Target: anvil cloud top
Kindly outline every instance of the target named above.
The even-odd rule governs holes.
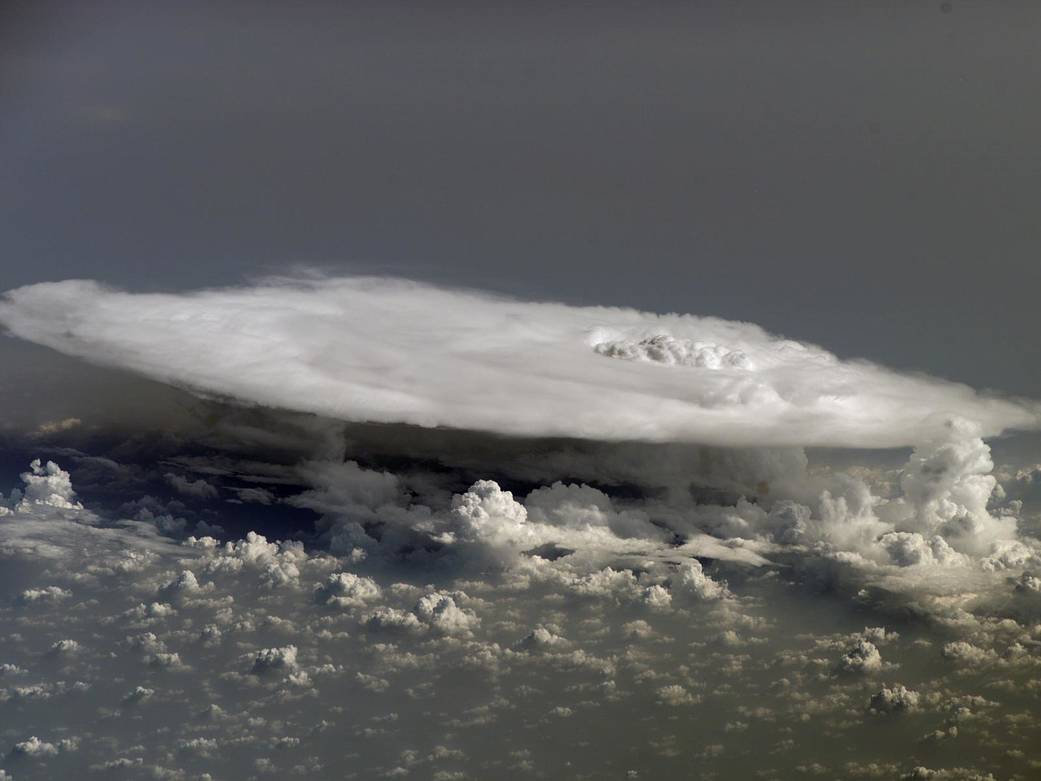
[[[1037,404],[983,396],[964,385],[893,371],[862,361],[845,361],[818,347],[773,336],[756,325],[688,315],[658,315],[626,309],[525,301],[383,277],[268,279],[251,286],[207,290],[186,294],[133,294],[79,279],[10,290],[0,303],[0,323],[17,336],[93,362],[119,367],[207,394],[354,421],[398,422],[528,436],[559,436],[611,440],[684,441],[732,445],[902,446],[935,439],[954,418],[969,420],[986,437],[1010,428],[1036,428],[1040,418]]]

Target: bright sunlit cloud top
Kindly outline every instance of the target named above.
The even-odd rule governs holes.
[[[772,336],[756,325],[688,315],[659,315],[624,309],[529,302],[393,279],[351,277],[264,281],[255,285],[182,294],[134,294],[79,280],[34,285],[10,291],[0,301],[0,322],[14,335],[96,363],[118,367],[200,392],[353,421],[396,422],[530,436],[567,436],[611,440],[690,441],[721,445],[803,445],[882,447],[909,445],[936,437],[952,417],[973,421],[984,436],[1039,425],[1039,406],[1033,403],[986,397],[964,385],[893,371],[861,361],[843,361],[819,347]]]

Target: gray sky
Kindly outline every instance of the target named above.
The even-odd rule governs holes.
[[[586,6],[559,3],[507,4],[308,4],[307,8],[212,3],[7,3],[0,29],[0,233],[3,237],[2,288],[66,277],[91,277],[134,288],[182,288],[220,284],[302,263],[343,271],[390,273],[582,303],[621,304],[745,319],[850,356],[863,356],[1013,393],[1041,396],[1037,306],[1041,113],[1035,99],[1041,71],[1041,14],[1033,4],[955,2],[722,3]]]

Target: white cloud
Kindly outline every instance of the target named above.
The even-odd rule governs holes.
[[[677,575],[673,580],[673,588],[677,593],[690,595],[700,600],[712,601],[728,597],[729,593],[725,584],[719,583],[704,573],[701,563],[695,559],[680,563]]]
[[[890,532],[881,536],[879,540],[881,546],[887,551],[893,562],[899,566],[913,566],[917,565],[936,566],[952,566],[968,564],[967,558],[957,552],[941,536],[934,536],[928,539],[917,533],[905,532]]]
[[[954,641],[944,645],[942,652],[944,657],[960,664],[978,666],[994,662],[998,658],[993,650],[980,647],[966,641]]]
[[[253,658],[251,670],[253,674],[261,675],[271,672],[291,672],[296,670],[298,649],[294,644],[281,647],[260,649]]]
[[[455,596],[441,593],[434,593],[422,596],[417,603],[414,612],[418,618],[436,630],[445,634],[466,634],[479,624],[480,620],[473,611],[458,607]]]
[[[370,578],[357,575],[353,573],[339,572],[330,575],[325,583],[316,586],[314,590],[315,600],[321,604],[332,604],[342,608],[359,607],[380,597],[380,587]]]
[[[658,689],[657,695],[660,702],[666,705],[676,707],[696,704],[700,702],[700,697],[690,692],[681,685],[675,684],[671,684]]]
[[[417,633],[427,630],[425,626],[414,613],[386,606],[380,606],[367,617],[366,624],[369,628],[379,630],[403,631],[413,633]]]
[[[535,628],[518,643],[517,647],[524,650],[537,651],[567,647],[570,643],[562,636],[555,633],[550,629],[540,625]]]
[[[27,739],[19,742],[14,745],[13,750],[13,754],[34,757],[41,757],[54,756],[60,753],[58,747],[52,743],[44,741],[36,736],[32,736]]]
[[[919,707],[920,695],[917,691],[911,690],[902,685],[898,684],[891,687],[884,687],[871,697],[869,707],[873,710],[880,713],[896,713],[914,711]]]
[[[467,492],[453,496],[451,514],[461,539],[468,541],[489,540],[494,539],[520,545],[535,542],[527,527],[527,509],[514,499],[512,492],[502,490],[496,482],[489,480],[479,480],[472,485]]]
[[[81,645],[75,640],[64,638],[54,642],[47,651],[52,655],[70,655],[78,653],[81,649]]]
[[[845,672],[862,673],[870,673],[880,671],[883,665],[881,654],[873,643],[865,639],[859,639],[854,645],[849,648],[841,658],[839,664],[840,669]]]
[[[548,777],[578,773],[601,778],[619,770],[618,756],[645,776],[661,775],[662,760],[725,777],[734,757],[777,778],[795,777],[812,758],[817,736],[859,747],[845,764],[819,765],[823,776],[892,778],[913,768],[923,730],[975,721],[982,728],[957,732],[967,756],[990,758],[1033,745],[1039,722],[1021,705],[1037,672],[1037,620],[1020,623],[957,595],[945,597],[950,622],[938,633],[901,608],[899,634],[874,625],[854,634],[821,634],[822,628],[863,618],[866,610],[884,610],[840,583],[824,597],[802,585],[807,567],[827,546],[768,542],[767,512],[749,518],[745,540],[618,537],[610,528],[614,515],[661,517],[658,500],[613,499],[585,485],[549,486],[529,504],[492,483],[453,507],[449,496],[427,516],[433,536],[474,523],[477,540],[494,539],[500,517],[513,535],[526,526],[539,540],[561,533],[586,547],[554,560],[520,555],[495,571],[464,567],[449,558],[427,567],[376,554],[354,562],[255,535],[223,546],[214,540],[163,541],[148,524],[94,517],[88,526],[61,508],[34,505],[0,522],[0,572],[11,595],[57,588],[74,593],[55,610],[43,602],[0,606],[14,630],[4,636],[0,706],[27,714],[23,732],[9,731],[3,763],[19,777],[73,777],[84,768],[159,778],[256,776],[258,754],[270,753],[264,772],[291,777],[373,776],[405,767],[412,777],[481,777],[507,766],[486,764],[488,740],[505,741],[517,764]],[[897,567],[880,546],[878,570],[922,578],[940,572],[976,588],[988,582],[1012,593],[1022,552],[1005,550],[1006,569],[988,569],[967,554],[964,567]],[[880,744],[870,738],[866,706],[878,712],[919,711],[929,723]],[[44,735],[56,753],[19,756],[10,747],[30,734]],[[564,716],[578,739],[568,738],[565,768],[555,744]],[[993,743],[1003,716],[1009,706],[1017,728]],[[80,653],[49,655],[45,649],[61,637]],[[786,566],[750,567],[760,554],[783,557]],[[902,683],[881,685],[877,672],[899,670]],[[979,664],[988,665],[987,698],[979,697]],[[824,520],[815,506],[806,524],[811,535]],[[835,674],[840,666],[874,676],[866,680]],[[30,531],[36,547],[11,546]],[[924,654],[919,637],[941,638]],[[669,709],[666,718],[648,718],[658,706]],[[711,565],[689,559],[695,546]],[[408,510],[408,497],[388,506]],[[341,597],[347,610],[329,609]],[[531,750],[511,741],[520,734]]]
[[[608,529],[618,537],[657,537],[661,532],[651,524],[645,512],[638,510],[616,510],[610,498],[603,492],[587,485],[565,484],[558,481],[547,487],[534,490],[523,500],[530,521],[577,530]]]
[[[155,690],[153,689],[141,686],[137,686],[123,698],[123,702],[127,704],[134,704],[142,702],[149,699],[155,694]]]
[[[29,589],[22,592],[19,599],[23,604],[42,603],[54,603],[66,600],[72,596],[71,592],[56,586],[48,586],[43,588]]]
[[[348,420],[409,423],[521,435],[696,442],[726,445],[826,445],[876,447],[916,444],[937,433],[952,416],[974,421],[986,437],[1008,428],[1039,426],[1037,404],[984,397],[962,385],[894,372],[863,362],[843,362],[821,348],[771,336],[755,325],[687,315],[656,315],[629,310],[528,302],[395,280],[368,277],[285,281],[187,294],[129,294],[80,280],[41,284],[9,291],[0,302],[0,322],[15,335],[99,363],[114,365],[200,391]]]
[[[24,489],[14,489],[6,502],[0,494],[0,516],[13,511],[25,513],[30,512],[35,508],[50,508],[62,510],[83,510],[82,505],[76,501],[69,474],[52,461],[42,464],[40,459],[34,459],[30,465],[30,470],[21,474]]]
[[[175,602],[201,594],[208,590],[207,587],[201,585],[192,570],[182,570],[175,578],[162,586],[158,592],[158,596]],[[208,588],[212,589],[212,585]]]
[[[307,558],[301,543],[287,542],[268,542],[264,536],[251,531],[247,534],[245,539],[227,543],[219,550],[191,537],[189,542],[198,545],[211,554],[202,565],[210,572],[249,570],[258,572],[263,583],[270,588],[297,584],[300,576],[299,564]]]

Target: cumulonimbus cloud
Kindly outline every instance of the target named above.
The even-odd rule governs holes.
[[[893,371],[862,361],[844,361],[819,347],[776,337],[752,324],[686,315],[660,315],[624,309],[531,302],[392,279],[351,277],[267,280],[254,285],[180,294],[134,294],[82,280],[32,285],[7,292],[0,301],[0,322],[14,335],[96,363],[119,367],[199,392],[353,421],[396,422],[528,436],[560,436],[607,440],[690,441],[714,445],[892,447],[928,441],[954,417],[973,421],[984,437],[1012,428],[1036,428],[1041,420],[1041,404],[982,395],[965,385]]]

